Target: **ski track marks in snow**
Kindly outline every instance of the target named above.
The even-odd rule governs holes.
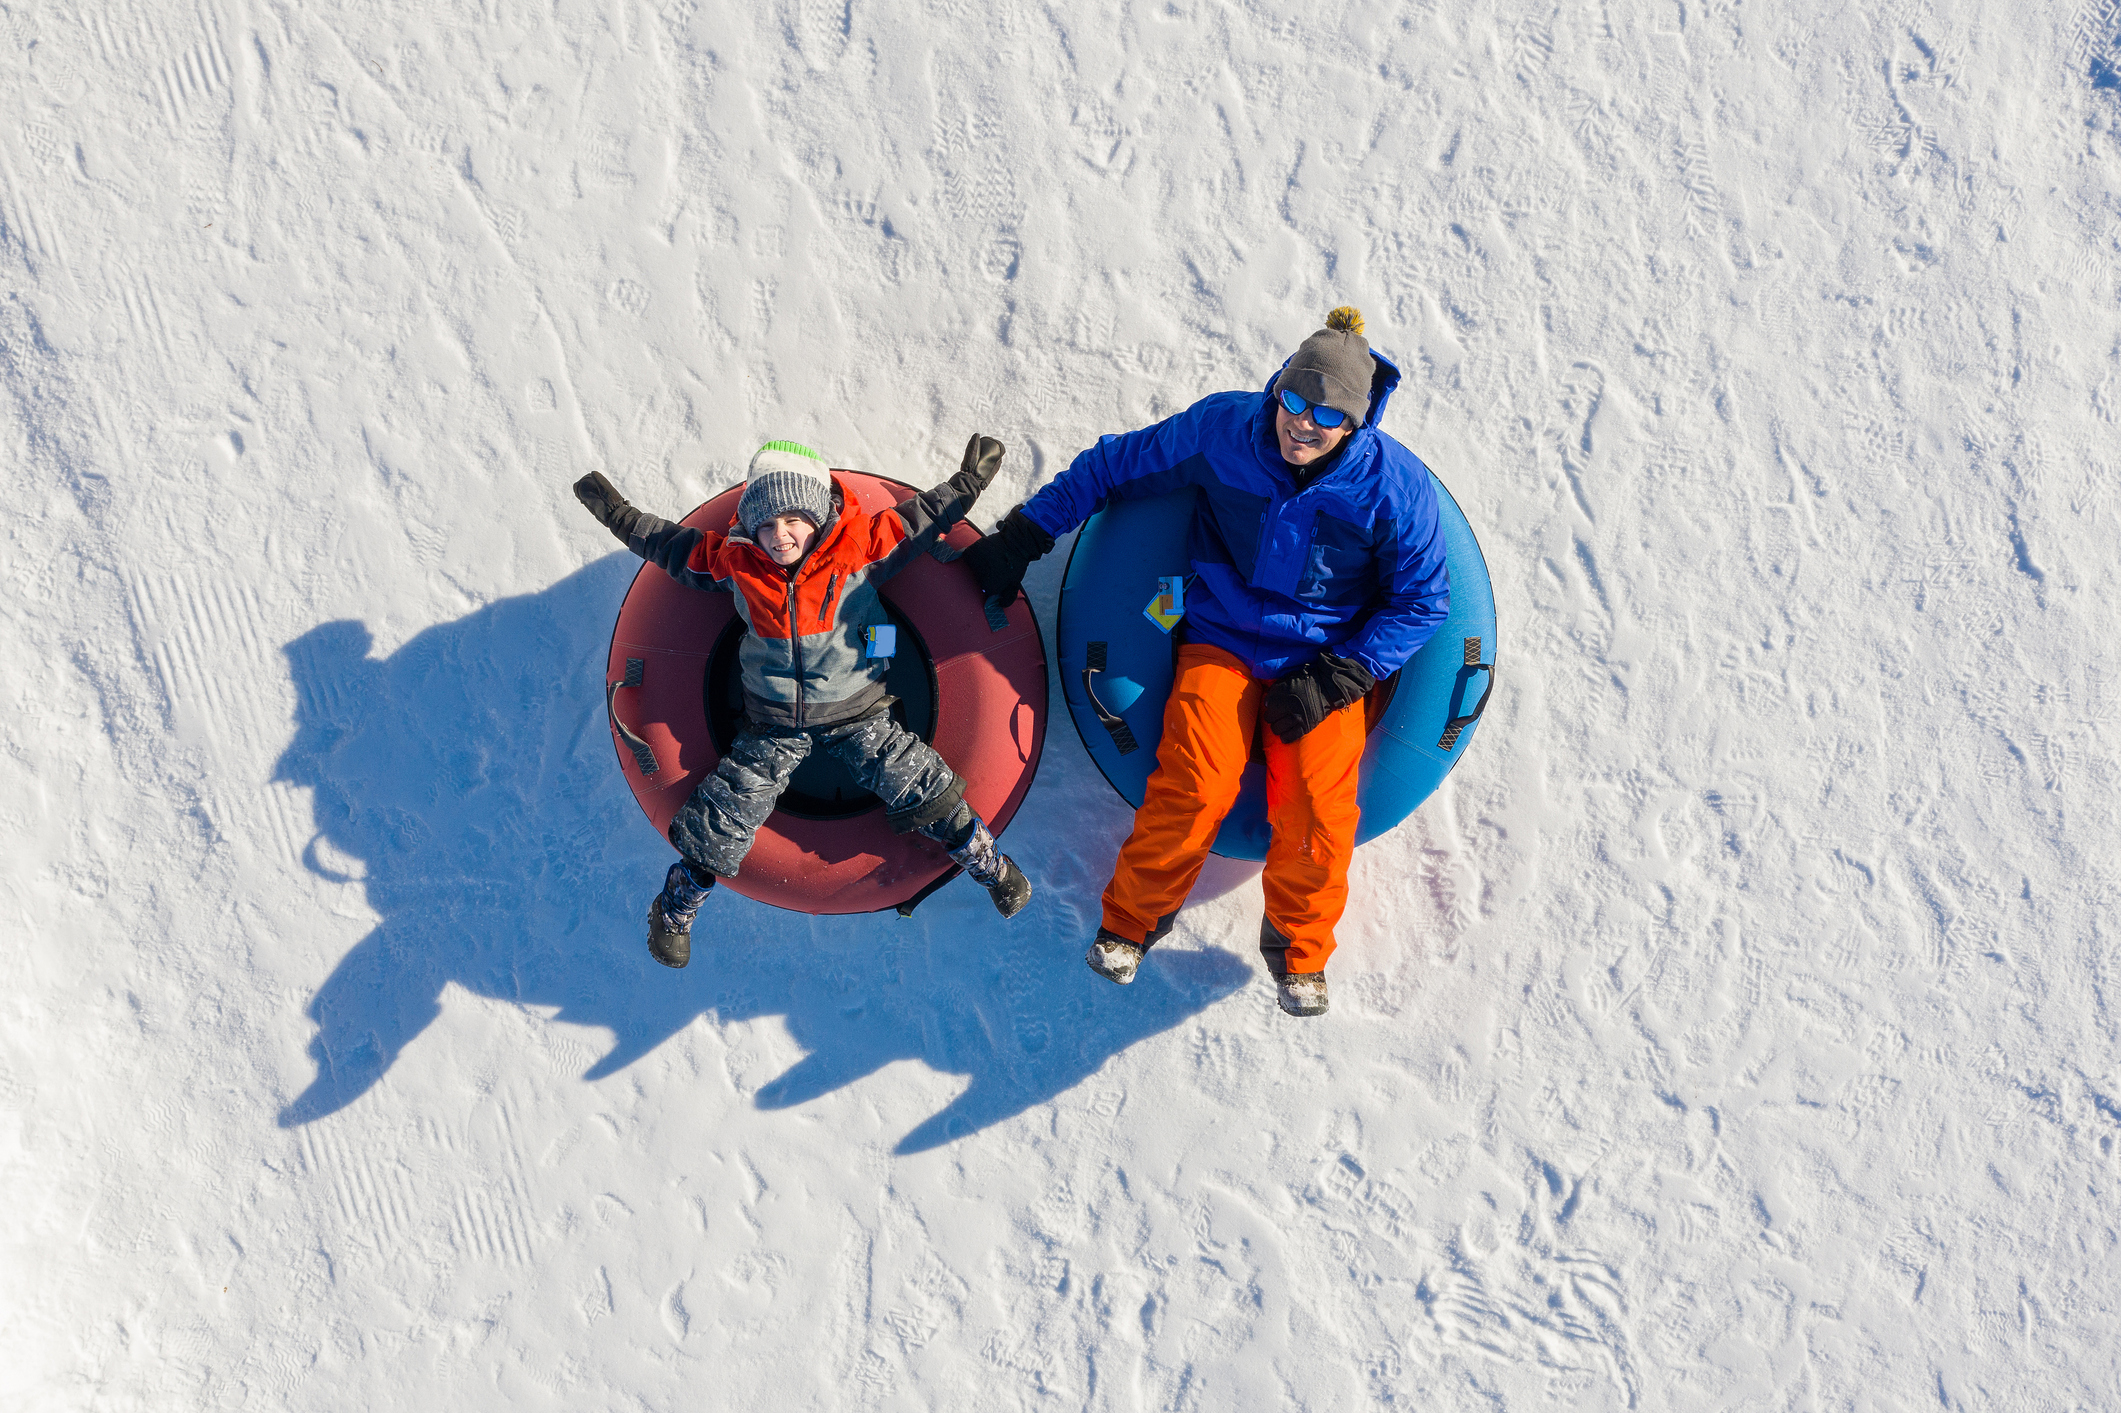
[[[65,260],[64,234],[30,195],[30,189],[13,171],[4,156],[0,156],[0,229],[0,239],[12,240],[34,265],[49,260],[63,264]]]
[[[127,582],[138,640],[159,684],[165,718],[195,731],[208,723],[222,758],[210,787],[215,803],[207,811],[217,826],[292,867],[303,859],[311,837],[300,800],[280,783],[259,780],[258,764],[271,756],[284,728],[260,708],[278,701],[276,655],[266,647],[261,625],[262,611],[256,586],[191,575],[135,571]]]
[[[157,72],[157,91],[165,115],[173,127],[203,120],[215,105],[226,100],[232,75],[219,24],[210,9],[199,12],[202,31],[196,43],[163,65]]]
[[[42,1407],[677,1406],[709,1379],[727,1401],[827,1408],[1055,1403],[1090,1408],[2103,1406],[2116,1383],[2103,1213],[2121,1170],[2110,947],[2117,670],[2106,642],[2121,209],[2113,192],[2121,8],[2104,0],[2007,24],[1893,4],[1802,20],[1714,2],[1270,13],[1187,1],[1121,16],[791,0],[754,14],[700,2],[557,4],[532,19],[477,1],[436,7],[14,6],[0,19],[0,432],[9,461],[7,900],[26,940],[0,1071],[9,1253],[38,1274],[1,1313],[25,1352],[0,1393]],[[1438,468],[1479,530],[1503,614],[1499,689],[1467,762],[1413,821],[1359,853],[1327,1022],[1282,1021],[1253,958],[1258,882],[1220,864],[1133,988],[1101,986],[1079,962],[1125,816],[1056,718],[1036,796],[1007,837],[1040,894],[1006,927],[968,884],[943,890],[912,919],[794,919],[718,896],[692,969],[671,974],[641,956],[638,918],[668,858],[617,778],[597,684],[612,613],[633,570],[565,490],[592,466],[665,515],[730,484],[765,436],[810,439],[839,462],[930,484],[976,426],[1012,446],[985,525],[1092,441],[1225,387],[1257,387],[1324,309],[1351,300],[1407,375],[1387,426]],[[1050,624],[1060,554],[1028,582]]]

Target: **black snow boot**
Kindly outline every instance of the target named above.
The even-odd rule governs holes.
[[[1014,917],[1028,902],[1034,891],[1028,879],[1010,857],[1000,852],[997,843],[982,820],[965,808],[965,818],[969,821],[946,846],[951,858],[968,872],[973,879],[988,890],[996,908],[1004,919]]]
[[[699,908],[714,884],[713,874],[706,874],[705,884],[698,882],[693,869],[682,859],[670,865],[663,889],[652,902],[647,916],[649,952],[659,963],[674,968],[684,968],[690,959],[690,931]]]
[[[985,884],[996,908],[1003,918],[1011,918],[1024,908],[1032,895],[1033,889],[1027,877],[1008,855],[1001,855],[999,873],[995,880]]]

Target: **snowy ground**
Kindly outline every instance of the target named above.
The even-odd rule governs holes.
[[[2114,1012],[2121,658],[2114,644],[2121,370],[2121,8],[1650,0],[1280,7],[1203,0],[1071,10],[837,0],[373,4],[0,2],[0,432],[7,536],[0,823],[10,973],[0,1034],[0,1405],[10,1409],[1348,1408],[2087,1409],[2121,1403],[2121,1069]],[[568,481],[599,466],[649,508],[679,513],[732,479],[760,439],[798,436],[842,463],[929,484],[976,427],[1012,445],[986,524],[1091,439],[1265,376],[1340,301],[1409,372],[1386,426],[1440,470],[1482,535],[1502,614],[1501,685],[1469,761],[1415,819],[1362,852],[1326,1021],[1283,1019],[1256,960],[1257,878],[1223,865],[1131,991],[1098,983],[1078,961],[1125,815],[1057,717],[1034,798],[1006,839],[1042,891],[1006,928],[960,883],[906,921],[801,919],[721,896],[704,958],[675,975],[645,957],[636,921],[668,855],[618,777],[598,698],[604,639],[633,565],[570,500]],[[1061,555],[1031,580],[1050,624]]]

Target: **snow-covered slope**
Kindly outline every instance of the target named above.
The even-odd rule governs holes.
[[[1564,6],[1167,3],[1057,9],[838,0],[368,4],[16,0],[0,9],[0,440],[6,462],[0,847],[11,972],[0,1033],[0,1404],[10,1408],[2094,1408],[2120,1402],[2115,924],[2117,405],[2121,400],[2121,17],[2111,0],[2042,8],[1599,0]],[[1360,854],[1328,1019],[1283,1018],[1257,961],[1257,877],[1220,864],[1133,989],[1107,987],[1079,962],[1126,815],[1057,718],[1035,797],[1005,840],[1041,891],[1010,925],[958,883],[913,918],[804,919],[717,896],[695,966],[670,974],[645,957],[638,919],[668,855],[619,780],[598,697],[603,644],[632,567],[566,490],[601,467],[644,506],[675,514],[732,480],[761,439],[801,437],[839,463],[930,484],[975,428],[1011,444],[986,524],[1093,439],[1264,377],[1340,301],[1409,372],[1386,426],[1444,475],[1482,536],[1502,615],[1500,688],[1469,761],[1413,820]],[[1049,623],[1060,555],[1030,581]]]

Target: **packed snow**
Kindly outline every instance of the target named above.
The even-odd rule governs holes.
[[[347,3],[0,2],[0,447],[5,457],[5,1008],[0,1034],[0,1406],[12,1409],[2090,1409],[2121,1404],[2121,1073],[2114,1006],[2121,666],[2114,625],[2121,383],[2121,5],[1767,5],[1726,0],[1033,6],[858,0]],[[1326,1018],[1283,1017],[1257,954],[1257,869],[1220,862],[1128,990],[1081,962],[1127,813],[1055,709],[1034,794],[1003,840],[1040,891],[1008,924],[963,880],[901,919],[797,917],[717,892],[682,973],[648,959],[640,919],[671,855],[622,782],[602,710],[604,649],[635,562],[573,502],[568,483],[601,468],[645,508],[675,516],[732,482],[763,439],[800,438],[837,464],[932,485],[975,429],[1011,447],[977,518],[988,526],[1101,433],[1143,425],[1213,390],[1255,387],[1340,302],[1408,375],[1384,425],[1443,476],[1481,537],[1500,607],[1500,685],[1464,765],[1412,819],[1359,853]],[[1028,580],[1050,633],[1063,553]]]

